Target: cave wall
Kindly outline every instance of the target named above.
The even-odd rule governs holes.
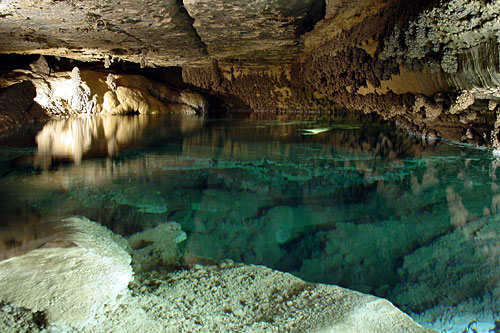
[[[445,2],[427,1],[362,1],[357,4],[351,1],[326,1],[326,17],[316,25],[315,29],[303,35],[304,51],[289,64],[269,66],[238,66],[214,60],[209,67],[183,67],[183,78],[186,83],[210,93],[218,95],[229,108],[260,110],[292,110],[334,112],[340,108],[366,113],[376,113],[387,119],[393,120],[412,131],[431,137],[443,137],[463,142],[499,147],[498,138],[497,104],[500,99],[499,52],[500,27],[498,16],[500,5],[499,1],[478,1],[454,0]]]
[[[23,81],[2,89],[0,89],[0,131],[1,131],[20,126],[29,122],[40,121],[49,119],[47,113],[33,100],[36,96],[36,88],[32,82],[27,81]]]
[[[88,61],[99,61],[104,68],[122,69],[127,60],[146,68],[178,66],[183,76],[168,80],[184,87],[201,90],[218,101],[215,109],[330,112],[346,109],[356,112],[378,114],[426,137],[443,137],[459,141],[500,148],[498,106],[500,95],[499,41],[500,37],[500,0],[457,0],[439,1],[382,0],[234,1],[177,0],[149,1],[145,4],[132,1],[55,1],[41,0],[34,2],[0,1],[0,32],[7,37],[0,42],[0,53],[42,54]]]

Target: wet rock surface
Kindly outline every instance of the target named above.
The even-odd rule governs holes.
[[[168,222],[160,224],[153,228],[148,228],[145,230],[131,235],[128,239],[130,246],[130,251],[132,254],[132,264],[135,272],[150,271],[158,267],[172,267],[179,266],[181,262],[182,253],[179,248],[179,244],[186,240],[187,236],[178,223],[172,222]]]
[[[169,223],[132,235],[129,242],[85,218],[74,217],[66,220],[67,234],[24,255],[0,262],[0,279],[4,282],[0,297],[0,326],[4,332],[120,332],[133,330],[137,332],[220,331],[236,330],[248,332],[275,331],[324,331],[335,330],[363,332],[431,332],[417,324],[388,301],[335,286],[307,283],[291,275],[260,266],[235,264],[230,260],[224,260],[215,265],[192,264],[188,267],[162,271],[161,269],[181,265],[177,247],[186,237],[178,224]],[[14,275],[23,276],[21,292],[11,288],[13,265],[19,264]],[[145,271],[136,273],[128,288],[125,288],[131,277],[130,258],[124,249],[132,253],[135,267]],[[89,251],[72,258],[72,252],[79,248],[85,248]],[[162,261],[146,269],[154,259]],[[36,269],[43,263],[43,274]],[[36,260],[28,263],[27,258],[34,256]],[[95,251],[100,258],[91,258]],[[57,274],[52,274],[58,264]],[[22,275],[35,274],[31,278]],[[194,262],[203,260],[192,258]]]
[[[76,327],[82,327],[88,324],[94,316],[107,309],[112,309],[120,303],[117,299],[125,294],[127,285],[132,276],[129,254],[114,240],[120,238],[101,226],[84,218],[73,217],[61,222],[58,237],[25,254],[0,261],[0,280],[3,287],[0,293],[0,298],[8,303],[44,313],[48,322],[60,325],[72,325]]]
[[[4,302],[0,302],[0,329],[4,332],[40,332],[47,326],[46,315],[41,311],[33,311],[24,307],[16,306]]]
[[[235,330],[249,332],[279,331],[298,332],[306,331],[409,332],[432,332],[420,327],[386,301],[337,287],[317,284],[309,284],[288,274],[274,271],[261,266],[244,266],[227,261],[215,266],[194,265],[191,269],[168,274],[155,272],[140,275],[131,285],[133,298],[145,310],[147,317],[156,319],[159,324],[165,323],[166,331],[191,330],[202,331],[225,330]]]

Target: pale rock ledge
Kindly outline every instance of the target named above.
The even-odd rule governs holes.
[[[307,283],[291,275],[261,266],[236,264],[229,260],[204,266],[196,263],[196,258],[182,256],[179,245],[187,237],[176,222],[168,222],[129,237],[129,242],[100,225],[85,218],[73,217],[62,221],[55,238],[41,247],[24,254],[0,262],[0,330],[7,332],[29,331],[34,332],[211,332],[215,331],[270,332],[429,332],[386,300],[332,285]],[[124,250],[131,251],[138,267],[143,269],[155,260],[172,266],[136,273],[132,281],[131,256]],[[176,264],[191,262],[183,269],[171,269]],[[159,250],[172,251],[173,255],[167,258]],[[198,258],[198,262],[210,263],[208,259]]]

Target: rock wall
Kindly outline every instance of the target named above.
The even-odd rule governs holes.
[[[255,110],[281,110],[330,111],[343,108],[364,113],[376,113],[387,119],[393,120],[412,131],[431,137],[442,137],[469,143],[499,147],[497,113],[499,94],[499,50],[500,26],[497,19],[500,6],[499,2],[457,1],[446,2],[426,1],[416,3],[405,1],[364,1],[357,5],[350,2],[327,2],[326,17],[316,25],[314,30],[304,35],[304,52],[288,65],[252,67],[213,62],[210,67],[183,68],[183,79],[187,83],[219,96],[229,108],[247,108]]]
[[[0,131],[3,130],[37,120],[41,120],[48,119],[48,115],[42,110],[38,104],[33,101],[36,95],[36,89],[32,82],[28,81],[22,81],[6,88],[0,90]]]
[[[47,65],[41,71],[38,67],[40,60],[45,61],[43,56],[30,67],[38,71],[22,70],[14,70],[0,77],[0,87],[6,87],[0,91],[0,130],[14,127],[29,122],[45,120],[51,117],[61,117],[96,114],[128,114],[132,113],[147,114],[177,113],[196,114],[203,114],[209,111],[209,103],[206,97],[196,92],[185,89],[177,89],[139,75],[113,74],[104,71],[84,70],[74,67],[71,72],[52,72]]]

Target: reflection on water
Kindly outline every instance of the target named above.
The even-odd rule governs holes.
[[[12,231],[4,232],[2,251],[12,251],[20,245],[33,244],[41,237],[29,232],[31,225],[76,213],[103,223],[118,233],[130,234],[165,221],[177,221],[188,234],[184,251],[188,255],[260,264],[290,272],[309,281],[332,283],[388,298],[406,311],[421,313],[416,318],[422,322],[433,321],[435,325],[463,325],[458,320],[492,322],[499,305],[500,216],[499,161],[483,150],[409,136],[389,125],[350,119],[306,119],[292,116],[258,119],[201,119],[196,117],[137,116],[131,117],[85,118],[50,122],[35,136],[38,148],[35,154],[26,154],[26,148],[0,148],[1,226]],[[25,232],[13,233],[13,225]]]
[[[142,144],[144,136],[149,135],[148,140],[155,140],[173,133],[166,133],[158,129],[156,122],[151,122],[149,117],[141,116],[120,117],[116,116],[102,116],[100,117],[83,117],[52,121],[48,122],[36,136],[37,152],[35,159],[35,164],[46,170],[50,167],[53,161],[58,159],[69,160],[79,163],[84,155],[88,157],[105,156],[112,156],[118,154],[120,146],[122,148]],[[203,123],[203,119],[193,115],[187,115],[174,120],[168,124],[176,129],[173,131],[182,133],[198,129]]]

